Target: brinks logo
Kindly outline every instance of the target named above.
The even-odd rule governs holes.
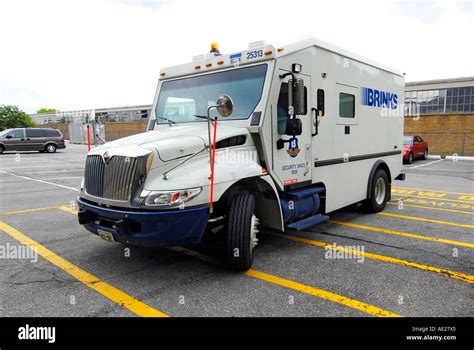
[[[374,107],[388,108],[392,109],[396,109],[398,104],[398,98],[397,94],[392,93],[374,89],[363,87],[362,90],[362,104],[367,106]]]

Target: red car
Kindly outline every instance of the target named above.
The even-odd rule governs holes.
[[[404,136],[403,141],[403,161],[409,164],[411,164],[415,158],[428,159],[428,143],[419,136],[415,135],[413,136]]]

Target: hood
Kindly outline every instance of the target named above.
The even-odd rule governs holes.
[[[100,147],[101,150],[110,149],[121,149],[125,148],[132,149],[141,149],[156,150],[161,161],[166,162],[190,155],[202,149],[208,142],[208,132],[207,123],[203,122],[180,125],[164,126],[159,129],[138,134],[123,138],[107,143]],[[217,129],[216,142],[233,136],[248,135],[247,128],[228,126],[221,122]],[[211,127],[211,135],[214,133]]]

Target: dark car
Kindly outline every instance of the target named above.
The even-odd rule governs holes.
[[[0,154],[6,151],[36,151],[52,153],[56,152],[57,149],[62,149],[66,148],[63,135],[58,129],[46,128],[18,128],[14,129],[8,129],[0,132]]]
[[[419,158],[426,159],[428,158],[428,143],[419,136],[415,135],[416,136],[404,136],[403,141],[403,159],[405,163],[411,164],[415,158]]]

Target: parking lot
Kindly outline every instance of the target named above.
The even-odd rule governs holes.
[[[39,258],[7,256],[0,260],[0,316],[317,316],[473,316],[472,289],[474,282],[474,162],[445,160],[418,161],[406,167],[406,182],[396,181],[393,185],[391,201],[382,213],[369,215],[354,206],[332,213],[330,221],[303,231],[287,231],[284,235],[266,231],[261,233],[253,269],[245,273],[235,273],[222,266],[221,242],[210,242],[196,247],[164,249],[127,248],[119,244],[103,241],[78,224],[74,205],[82,175],[86,152],[86,146],[68,145],[67,149],[52,154],[36,153],[6,153],[0,156],[0,245],[5,249],[26,245],[34,247],[39,254]]]

